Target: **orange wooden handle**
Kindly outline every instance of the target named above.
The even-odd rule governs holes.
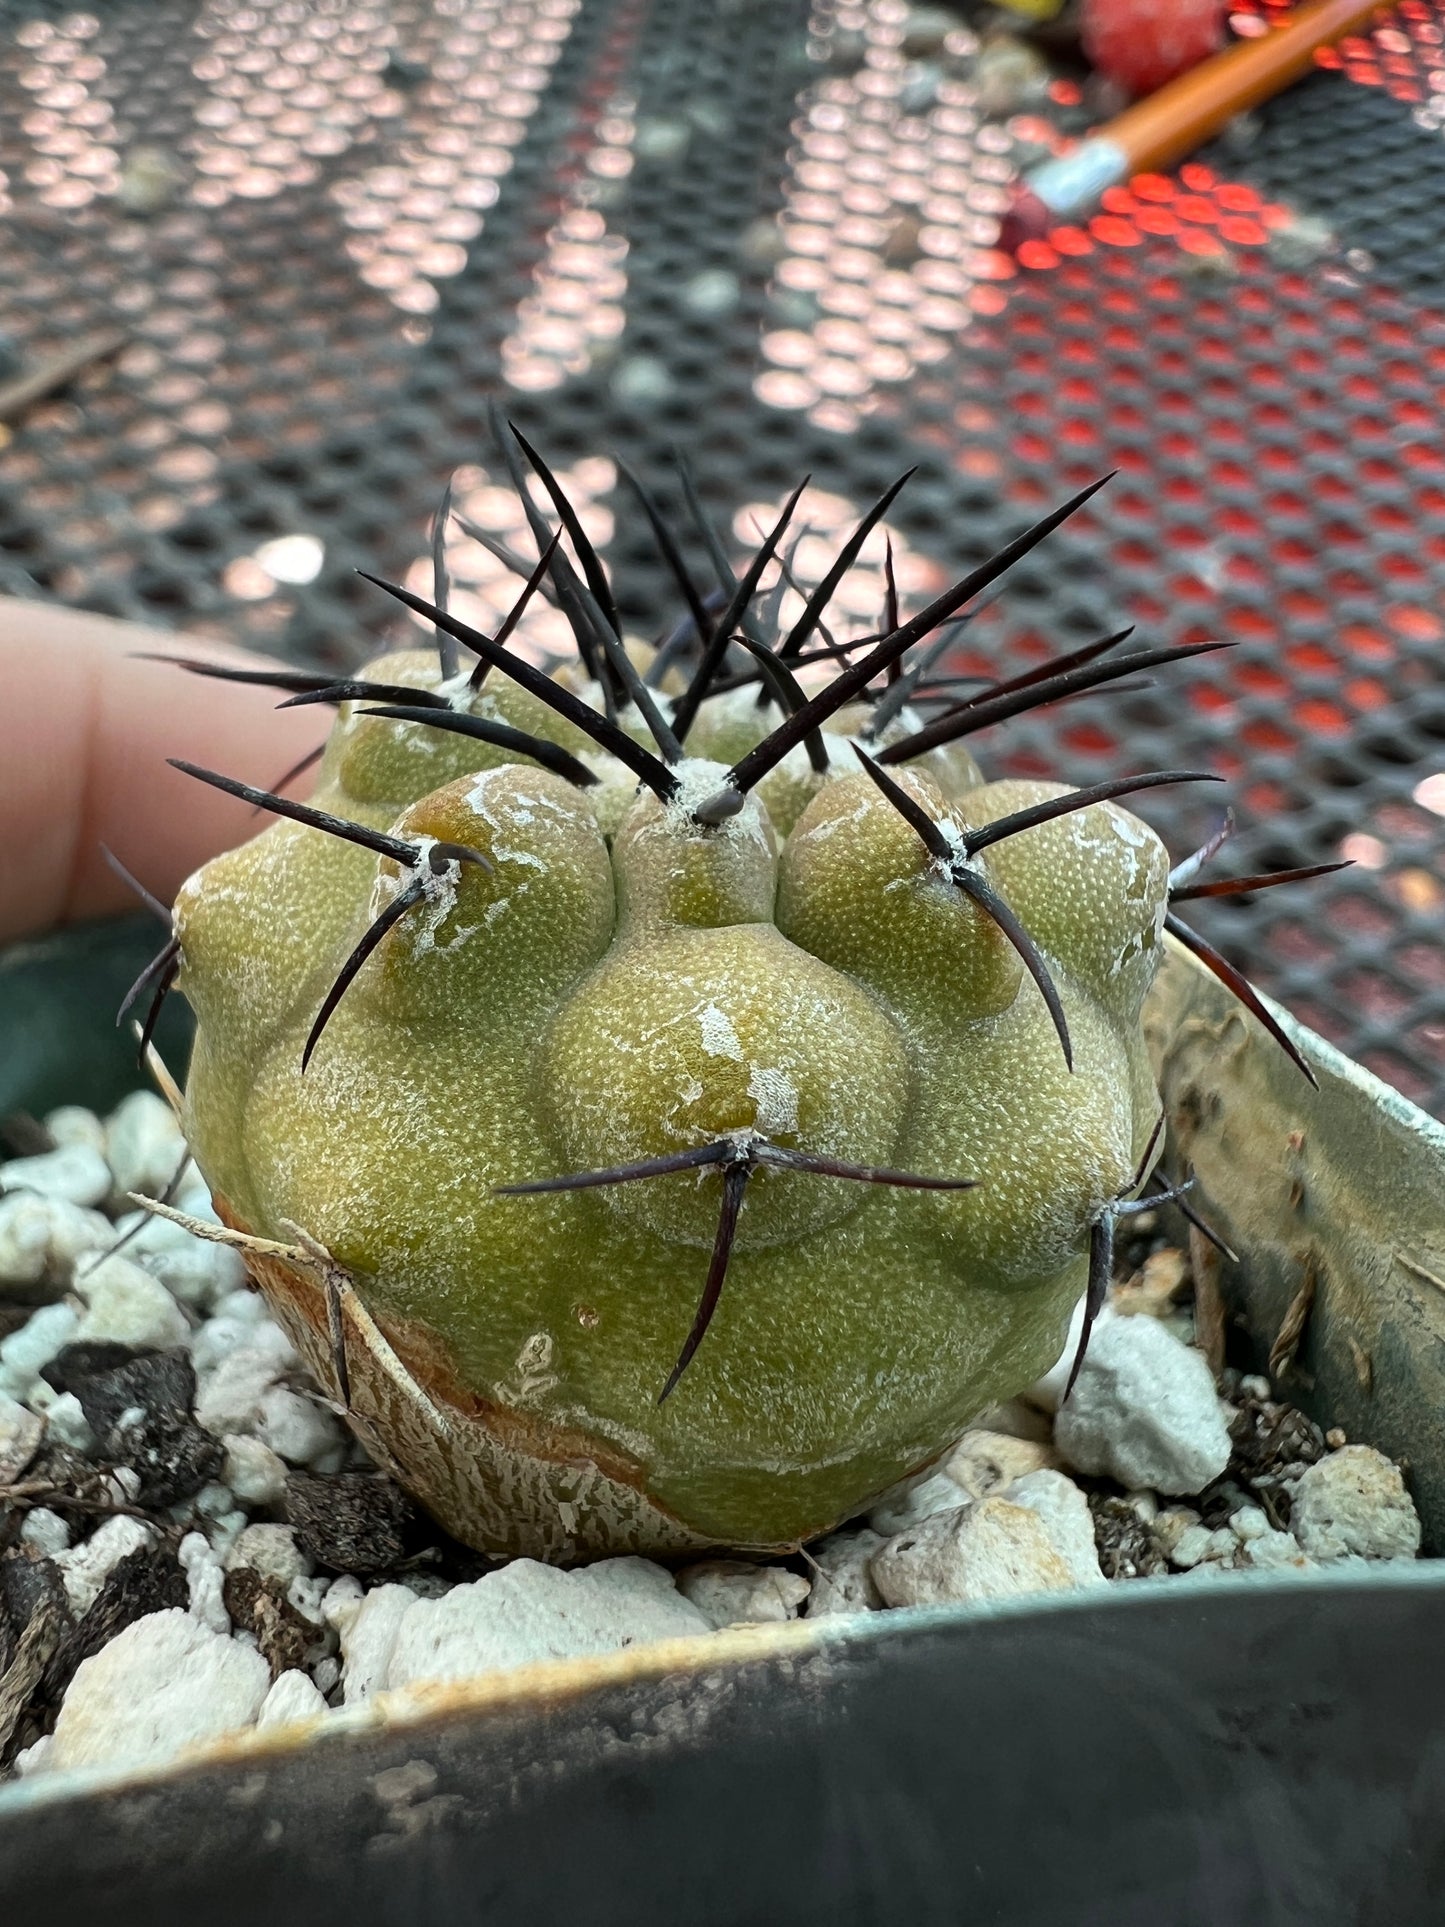
[[[1131,107],[1095,132],[1124,150],[1132,173],[1164,169],[1197,147],[1233,117],[1266,100],[1307,71],[1317,50],[1365,27],[1373,17],[1393,10],[1375,0],[1315,0],[1287,15],[1281,24],[1261,37],[1242,41],[1204,62]]]

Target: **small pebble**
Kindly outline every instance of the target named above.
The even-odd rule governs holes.
[[[199,1622],[218,1635],[230,1635],[231,1621],[224,1603],[224,1568],[220,1558],[202,1533],[190,1532],[181,1539],[177,1556],[187,1576],[190,1602],[189,1611]]]
[[[1172,1495],[1198,1493],[1226,1470],[1232,1447],[1210,1371],[1202,1355],[1182,1344],[1155,1319],[1099,1316],[1073,1393],[1057,1413],[1054,1442],[1067,1465],[1089,1474],[1108,1474],[1127,1487],[1142,1486]]]
[[[298,1669],[288,1669],[278,1676],[262,1704],[255,1723],[259,1730],[323,1716],[330,1710],[322,1693],[306,1673]]]
[[[39,1155],[0,1163],[0,1192],[9,1193],[21,1191],[82,1207],[96,1206],[108,1197],[112,1188],[111,1172],[105,1158],[91,1146],[83,1143],[71,1143]]]
[[[869,1527],[885,1537],[890,1537],[936,1514],[953,1510],[966,1501],[967,1496],[956,1482],[943,1471],[932,1471],[903,1482],[888,1493],[866,1514]]]
[[[32,1507],[26,1514],[19,1530],[18,1537],[21,1542],[47,1557],[54,1558],[69,1547],[71,1539],[70,1529],[65,1519],[53,1510],[43,1507]]]
[[[1106,1584],[1099,1560],[1092,1515],[1086,1495],[1074,1482],[1058,1471],[1045,1468],[1027,1473],[1010,1485],[1005,1496],[1011,1504],[1028,1508],[1039,1518],[1049,1543],[1080,1587]]]
[[[71,1608],[77,1619],[83,1616],[97,1597],[111,1571],[128,1555],[155,1542],[156,1534],[148,1525],[128,1515],[117,1515],[105,1520],[86,1541],[57,1554],[54,1561],[62,1574]]]
[[[1316,1560],[1327,1561],[1353,1555],[1369,1559],[1414,1558],[1422,1543],[1419,1517],[1396,1464],[1371,1446],[1345,1446],[1308,1467],[1295,1487],[1291,1513],[1291,1530],[1304,1552]]]
[[[936,1515],[892,1539],[874,1555],[870,1569],[886,1605],[898,1607],[969,1603],[1036,1592],[1074,1590],[1078,1583],[1069,1566],[1050,1543],[1044,1524],[1034,1511],[999,1498],[987,1498],[953,1512]]]
[[[161,1281],[121,1255],[113,1255],[88,1268],[76,1279],[76,1289],[87,1306],[75,1333],[78,1341],[108,1341],[139,1348],[169,1349],[189,1344],[192,1329],[182,1310]]]
[[[122,1195],[135,1192],[158,1198],[175,1180],[188,1151],[176,1119],[167,1104],[156,1094],[142,1089],[125,1098],[107,1120],[105,1128],[105,1155],[114,1179],[114,1189]]]
[[[643,1558],[622,1556],[568,1572],[520,1558],[472,1583],[458,1586],[440,1600],[419,1600],[403,1613],[385,1682],[392,1689],[416,1682],[468,1677],[554,1658],[591,1656],[657,1640],[713,1632],[709,1619],[679,1593],[667,1570]]]
[[[717,1629],[735,1624],[780,1623],[794,1618],[812,1590],[808,1580],[786,1568],[733,1561],[705,1561],[683,1569],[677,1576],[677,1588]]]
[[[46,1422],[37,1413],[0,1392],[0,1485],[8,1485],[19,1479],[37,1452],[46,1430]]]
[[[0,1392],[24,1399],[44,1368],[75,1338],[80,1319],[77,1310],[69,1303],[62,1302],[43,1306],[0,1344]]]
[[[115,1232],[130,1237],[124,1255],[160,1280],[181,1303],[206,1311],[245,1284],[245,1268],[238,1252],[226,1246],[202,1240],[171,1220],[136,1212],[118,1219]]]
[[[351,1705],[364,1700],[386,1685],[401,1623],[417,1601],[417,1595],[408,1586],[386,1583],[371,1590],[355,1602],[349,1611],[336,1610],[334,1621],[340,1634],[344,1704]],[[328,1595],[327,1608],[330,1617],[332,1596]],[[359,1587],[359,1582],[350,1579],[349,1584]]]
[[[44,1127],[56,1148],[81,1143],[104,1156],[105,1146],[105,1126],[95,1113],[81,1106],[60,1106],[46,1115],[43,1120]]]
[[[0,1198],[0,1285],[16,1286],[69,1283],[78,1262],[108,1247],[117,1235],[107,1219],[100,1213],[61,1200],[45,1198],[30,1192],[17,1192]]]
[[[287,1469],[284,1461],[261,1440],[238,1433],[227,1433],[222,1440],[226,1454],[222,1475],[226,1484],[238,1499],[251,1506],[267,1507],[279,1504],[285,1493]]]
[[[1057,1467],[1057,1455],[1049,1444],[989,1430],[973,1429],[965,1433],[945,1464],[946,1475],[970,1498],[980,1499],[1005,1490],[1017,1480],[1039,1470]]]
[[[1209,1554],[1213,1538],[1212,1532],[1201,1524],[1197,1523],[1185,1527],[1173,1536],[1172,1543],[1168,1549],[1168,1556],[1172,1564],[1181,1569],[1187,1570],[1198,1566]]]
[[[871,1557],[886,1542],[883,1535],[867,1527],[855,1530],[837,1532],[807,1548],[817,1570],[805,1613],[809,1619],[881,1609],[884,1602],[871,1573]]]
[[[297,1545],[294,1531],[287,1524],[257,1523],[245,1527],[226,1556],[225,1563],[228,1570],[248,1566],[263,1575],[274,1577],[286,1588],[296,1579],[309,1576],[312,1570],[310,1561]]]
[[[266,1661],[241,1643],[218,1634],[177,1608],[138,1619],[78,1668],[61,1705],[47,1768],[109,1767],[130,1769],[162,1765],[192,1747],[254,1722],[266,1697],[271,1681]]]
[[[96,1444],[95,1436],[77,1397],[71,1392],[58,1392],[42,1380],[33,1385],[28,1396],[31,1410],[43,1417],[46,1437],[84,1455],[94,1452]],[[0,1457],[3,1457],[3,1445],[0,1445]]]

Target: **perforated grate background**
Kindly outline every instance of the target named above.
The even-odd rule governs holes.
[[[1445,347],[1445,5],[1420,0],[1175,176],[1131,183],[1084,229],[1059,231],[1017,270],[990,248],[1016,167],[1089,118],[1075,79],[1031,80],[1000,109],[969,25],[928,36],[894,0],[392,0],[120,0],[83,14],[27,0],[0,0],[0,353],[30,363],[106,326],[129,332],[120,356],[24,414],[0,457],[0,587],[345,665],[366,657],[396,618],[351,572],[360,564],[424,585],[425,525],[451,469],[462,510],[500,530],[509,512],[487,469],[486,404],[499,394],[587,504],[633,622],[651,628],[667,608],[648,540],[614,496],[613,452],[656,472],[674,441],[688,446],[715,515],[738,532],[811,468],[820,539],[912,462],[921,469],[892,520],[917,594],[978,559],[1044,506],[1109,467],[1119,478],[1017,575],[959,666],[996,671],[1134,620],[1150,644],[1228,635],[1241,647],[1188,665],[1152,691],[1067,705],[982,739],[990,767],[1088,781],[1129,768],[1204,762],[1232,778],[1239,871],[1356,856],[1354,871],[1253,903],[1197,905],[1199,925],[1299,1014],[1420,1102],[1445,1109],[1445,687],[1445,458],[1439,428]],[[1181,852],[1209,829],[1213,804],[1162,792],[1145,809]],[[457,538],[460,611],[485,611],[498,584],[485,552]]]

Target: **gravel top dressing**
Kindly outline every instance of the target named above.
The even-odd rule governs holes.
[[[164,1102],[141,1091],[103,1120],[75,1106],[9,1128],[18,1156],[0,1165],[0,1777],[68,1769],[154,1767],[239,1729],[324,1717],[380,1691],[752,1623],[1075,1590],[1167,1575],[1413,1560],[1421,1526],[1397,1466],[1377,1451],[1316,1427],[1264,1378],[1213,1372],[1195,1338],[1194,1284],[1188,1253],[1170,1245],[1154,1213],[1131,1219],[1110,1295],[1071,1397],[1057,1409],[1068,1365],[978,1421],[935,1467],[884,1496],[862,1517],[789,1558],[765,1563],[709,1559],[676,1568],[628,1556],[565,1572],[525,1559],[494,1561],[453,1543],[366,1459],[248,1283],[237,1253],[130,1206],[128,1192],[166,1199],[188,1217],[215,1222],[210,1199]],[[1288,1387],[1289,1329],[1275,1348],[1275,1372]],[[1200,1304],[1200,1342],[1218,1326]]]

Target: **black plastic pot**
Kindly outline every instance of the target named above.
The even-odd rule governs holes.
[[[889,1614],[748,1632],[391,1696],[329,1721],[239,1739],[188,1765],[104,1781],[57,1773],[0,1789],[0,1922],[90,1926],[462,1927],[462,1923],[883,1927],[995,1922],[1000,1927],[1403,1927],[1445,1919],[1445,1567],[1419,1566],[1145,1582],[1003,1610]],[[1306,1276],[1315,1294],[1288,1390],[1318,1414],[1407,1461],[1430,1547],[1445,1541],[1445,1131],[1308,1033],[1291,1027],[1321,1080],[1316,1094],[1208,975],[1173,956],[1151,1006],[1151,1036],[1175,1146],[1198,1169],[1205,1207],[1241,1256],[1220,1278],[1228,1311],[1263,1357]],[[41,1061],[34,1091],[102,1102],[84,1081],[60,1092]],[[0,1062],[5,1058],[14,1000],[0,1006]],[[12,1079],[3,1102],[37,1102]]]
[[[1429,1567],[1361,1581],[1225,1579],[1126,1586],[1097,1605],[1068,1602],[984,1615],[903,1613],[692,1644],[665,1657],[548,1667],[490,1696],[451,1689],[418,1722],[249,1753],[151,1782],[48,1799],[43,1779],[0,1800],[0,1920],[98,1927],[579,1927],[960,1927],[961,1922],[1046,1927],[1434,1927],[1445,1910],[1445,1698],[1445,1589]]]

